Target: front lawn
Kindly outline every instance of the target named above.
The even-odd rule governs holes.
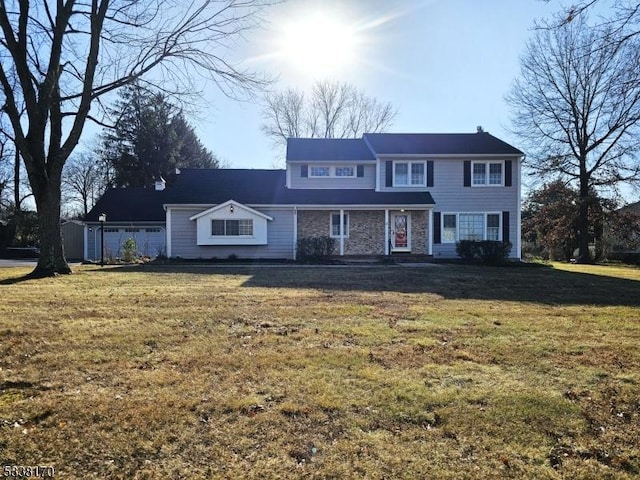
[[[0,465],[55,466],[55,478],[191,479],[206,478],[519,478],[634,478],[640,474],[640,268],[557,265],[552,267],[490,268],[464,266],[331,268],[317,267],[79,267],[72,276],[20,281],[25,269],[0,269]]]

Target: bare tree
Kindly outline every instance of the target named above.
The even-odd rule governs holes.
[[[85,152],[84,153],[70,157],[63,170],[63,188],[67,193],[70,200],[74,202],[78,202],[81,206],[82,215],[86,216],[95,203],[98,197],[104,192],[105,186],[104,178],[100,169],[100,163],[93,157]]]
[[[384,131],[390,127],[397,113],[394,107],[389,103],[384,103],[366,95],[352,85],[344,83],[324,81],[315,84],[309,97],[299,90],[290,88],[284,91],[268,94],[265,99],[266,104],[263,112],[264,122],[261,129],[279,147],[286,145],[287,138],[358,138],[364,133],[374,133]]]
[[[614,189],[622,182],[635,182],[639,180],[640,166],[635,155],[640,147],[640,69],[627,67],[640,64],[640,50],[637,41],[611,42],[614,33],[611,27],[590,27],[583,16],[557,28],[539,29],[527,46],[521,61],[521,73],[507,98],[513,113],[513,129],[525,143],[530,169],[546,178],[560,177],[577,184],[579,191],[579,207],[578,228],[579,262],[589,261],[589,221],[588,212],[590,192],[605,188]]]
[[[60,215],[62,171],[65,163],[78,143],[87,119],[100,120],[101,98],[139,78],[151,82],[172,93],[194,91],[193,78],[206,77],[229,95],[261,86],[263,82],[257,77],[234,67],[219,55],[221,49],[254,25],[257,11],[268,0],[195,0],[187,3],[168,0],[92,0],[85,2],[70,0],[49,1],[1,0],[0,5],[0,85],[5,98],[3,108],[11,123],[16,146],[25,164],[38,212],[41,256],[32,276],[39,276],[70,272],[63,250],[59,225]],[[25,112],[21,115],[20,102],[24,100]]]

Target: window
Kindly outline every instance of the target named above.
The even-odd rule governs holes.
[[[484,214],[459,214],[459,240],[469,240],[478,241],[483,240],[484,234]]]
[[[137,233],[141,230],[138,228],[125,228],[125,232],[130,233]]]
[[[150,228],[146,228],[146,232],[149,233],[157,233],[161,232],[161,229],[158,227],[154,227]]]
[[[354,167],[348,166],[344,166],[342,167],[335,167],[335,176],[338,177],[354,177],[355,175],[355,171]]]
[[[117,228],[104,228],[104,232],[107,233],[118,233],[119,231],[119,229]]]
[[[456,213],[452,214],[443,214],[442,218],[441,239],[442,243],[454,243],[460,240],[466,240],[477,241],[488,240],[497,241],[501,240],[501,215],[498,213]]]
[[[394,186],[426,186],[425,162],[394,162],[393,171],[394,176],[393,183]]]
[[[340,237],[340,213],[331,213],[331,237]],[[345,238],[349,236],[349,232],[348,228],[349,224],[348,217],[348,213],[343,213],[343,230]]]
[[[473,162],[472,174],[472,186],[501,186],[503,183],[503,162]]]
[[[228,220],[214,219],[212,222],[212,236],[249,236],[253,235],[253,220],[249,219],[235,220]]]
[[[330,167],[326,166],[312,166],[310,169],[310,177],[329,177],[330,175]]]
[[[442,241],[444,243],[455,243],[457,235],[456,220],[456,214],[443,214]]]
[[[500,232],[500,214],[487,214],[487,220],[486,239],[491,240],[498,241]]]

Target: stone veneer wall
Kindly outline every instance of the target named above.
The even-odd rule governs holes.
[[[344,255],[379,255],[384,254],[384,211],[348,211],[344,210],[349,217],[349,235],[344,241]],[[320,236],[326,236],[330,234],[330,211],[310,211],[298,210],[298,238]],[[335,255],[339,255],[339,239],[336,239]]]
[[[411,211],[411,253],[423,255],[428,254],[428,211]]]
[[[349,237],[345,239],[345,246],[344,253],[347,255],[384,255],[384,211],[349,211]]]

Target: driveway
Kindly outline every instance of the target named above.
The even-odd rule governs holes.
[[[35,267],[37,263],[37,259],[30,258],[28,259],[0,259],[0,268],[15,267],[22,267],[20,266],[29,267]]]

